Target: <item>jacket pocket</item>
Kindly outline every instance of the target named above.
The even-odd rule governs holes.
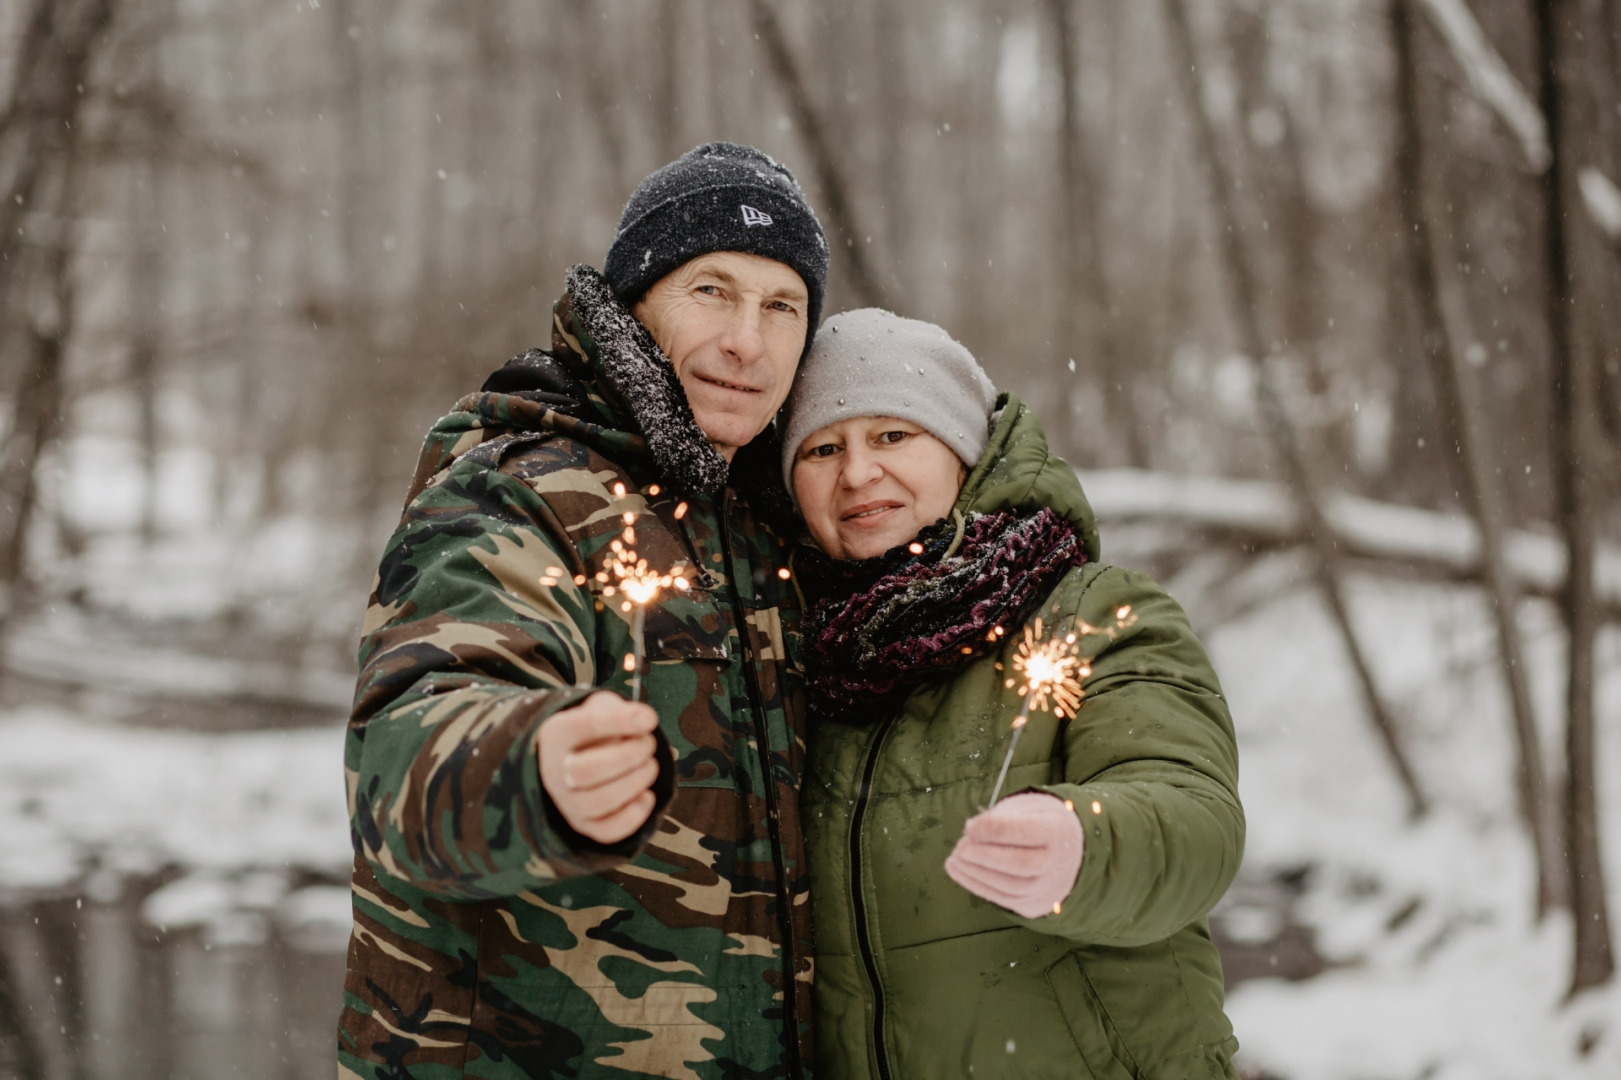
[[[646,611],[644,631],[644,643],[649,663],[705,660],[726,663],[731,659],[731,624],[709,593],[694,589],[689,592],[667,595]]]
[[[1116,1028],[1088,979],[1076,953],[1069,952],[1048,968],[1046,975],[1063,1013],[1072,1038],[1094,1080],[1135,1080],[1136,1070]]]
[[[646,611],[644,635],[647,662],[644,699],[658,710],[663,729],[675,753],[676,787],[704,788],[735,792],[738,787],[736,748],[742,736],[731,702],[740,688],[731,619],[707,591],[695,589],[684,593],[667,593]]]

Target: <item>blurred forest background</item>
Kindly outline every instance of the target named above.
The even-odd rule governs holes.
[[[0,636],[0,1077],[328,1074],[345,923],[345,835],[336,742],[365,595],[428,424],[512,354],[549,343],[551,307],[571,263],[601,264],[624,201],[641,176],[703,140],[752,142],[795,170],[835,245],[829,311],[875,303],[947,326],[1004,386],[1037,403],[1058,451],[1081,470],[1104,521],[1106,550],[1163,576],[1208,635],[1270,610],[1274,638],[1228,652],[1237,668],[1272,665],[1312,618],[1322,647],[1304,663],[1343,672],[1337,706],[1367,753],[1396,838],[1463,805],[1505,805],[1485,840],[1530,853],[1506,871],[1505,932],[1555,960],[1544,1011],[1551,1076],[1621,1060],[1604,859],[1618,876],[1621,583],[1621,3],[1610,0],[528,0],[5,0],[0,28]],[[1257,974],[1309,980],[1377,947],[1331,947],[1320,904],[1332,861],[1272,850],[1256,819],[1252,805],[1252,859],[1222,934],[1232,982]],[[1344,897],[1375,896],[1386,937],[1441,911],[1401,964],[1461,932],[1431,894],[1368,886],[1348,868]],[[1341,1076],[1298,1057],[1258,1019],[1251,1077]],[[1493,745],[1474,804],[1445,779],[1452,738]],[[1442,608],[1447,626],[1402,652],[1434,662],[1406,682],[1391,643]],[[1435,669],[1468,654],[1443,675],[1477,693],[1424,709]],[[185,768],[225,776],[232,795],[190,793]],[[226,818],[258,839],[206,838]],[[1387,1075],[1420,1075],[1426,1049]]]

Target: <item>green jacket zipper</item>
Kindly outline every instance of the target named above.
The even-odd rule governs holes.
[[[800,1023],[791,900],[788,888],[774,770],[771,761],[769,731],[744,609],[733,566],[733,553],[730,537],[733,503],[732,493],[728,489],[723,498],[719,531],[731,602],[738,631],[745,679],[756,731],[756,740],[768,813],[768,828],[777,883],[779,933],[782,939],[784,1006],[787,1023],[786,1039],[790,1076],[797,1078],[803,1075],[799,1046]],[[745,546],[744,561],[752,582],[752,564]]]
[[[850,860],[850,888],[854,909],[854,923],[858,948],[873,994],[872,1034],[878,1077],[882,1080],[891,1080],[884,1033],[884,996],[868,927],[863,887],[861,841],[862,827],[882,744],[893,722],[891,717],[882,722],[874,738],[863,768],[852,813],[849,838]]]

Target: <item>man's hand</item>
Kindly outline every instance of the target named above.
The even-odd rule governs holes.
[[[632,703],[608,691],[598,691],[576,706],[555,713],[541,724],[537,737],[541,781],[553,803],[573,830],[599,843],[613,844],[634,834],[647,819],[657,802],[652,788],[658,776],[657,743],[652,733],[659,726],[655,710],[643,703]]]

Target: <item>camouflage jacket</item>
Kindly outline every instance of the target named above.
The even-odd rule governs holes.
[[[593,269],[576,266],[555,309],[552,349],[516,358],[432,428],[402,518],[383,555],[360,646],[361,672],[345,752],[354,849],[354,925],[339,1035],[340,1076],[378,1080],[546,1077],[791,1077],[808,1071],[811,954],[807,881],[797,802],[804,752],[797,612],[782,539],[760,516],[768,480],[753,494],[744,476],[775,476],[771,447],[744,447],[731,469],[699,431],[669,362]],[[690,589],[666,588],[645,611],[645,698],[658,710],[673,762],[659,783],[659,808],[638,835],[619,845],[600,846],[573,832],[550,805],[539,780],[536,734],[542,720],[602,686],[628,693],[631,616],[600,578],[631,514],[635,550],[656,569],[686,575]]]

